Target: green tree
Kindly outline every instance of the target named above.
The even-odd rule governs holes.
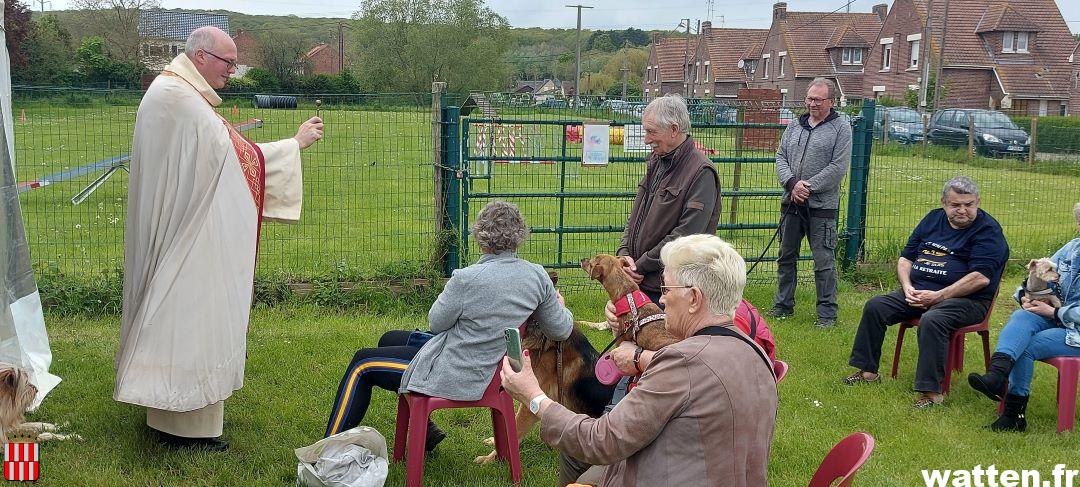
[[[287,32],[270,32],[259,36],[258,50],[257,55],[265,70],[276,78],[278,88],[291,92],[299,87],[299,74],[304,67],[299,59],[307,52],[308,46],[298,35]]]
[[[508,45],[507,36],[509,26],[506,20],[484,5],[483,0],[364,0],[360,11],[353,16],[357,21],[358,50],[352,58],[359,60],[361,82],[375,91],[397,91],[420,92],[429,90],[433,79],[449,82],[451,90],[479,90],[503,88],[510,78],[510,66],[502,60]]]
[[[116,85],[128,87],[138,87],[140,77],[145,70],[140,63],[119,61],[113,58],[105,49],[105,39],[94,36],[85,39],[75,53],[79,71],[88,81],[109,83],[110,86]]]
[[[72,69],[74,57],[72,50],[71,35],[62,27],[55,14],[46,14],[33,21],[29,38],[25,41],[25,51],[27,65],[22,69],[12,70],[12,80],[18,83],[41,85],[66,85],[75,79],[76,73]]]
[[[250,68],[243,78],[245,85],[249,86],[251,91],[258,93],[271,93],[279,91],[281,87],[277,76],[267,70],[259,68]]]

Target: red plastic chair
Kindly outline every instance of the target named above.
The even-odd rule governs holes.
[[[831,449],[822,461],[807,487],[829,487],[839,480],[835,487],[850,487],[856,473],[868,459],[872,452],[876,441],[871,435],[861,432],[856,432],[844,438]]]
[[[942,383],[942,394],[948,394],[950,388],[952,373],[963,371],[965,335],[969,333],[976,333],[981,337],[984,357],[984,366],[988,371],[990,359],[990,349],[988,324],[996,301],[996,296],[991,303],[986,315],[981,322],[960,328],[954,331],[950,337],[946,355],[946,373]],[[894,379],[897,375],[898,366],[906,329],[917,327],[920,319],[916,319],[905,321],[900,323],[890,376]]]
[[[789,369],[789,365],[785,362],[781,360],[773,360],[773,368],[776,379],[777,385],[785,377]]]
[[[490,408],[498,458],[506,460],[509,464],[512,483],[520,483],[522,476],[519,446],[516,429],[514,402],[510,395],[502,389],[500,376],[501,366],[500,361],[493,378],[480,400],[474,401],[456,401],[414,393],[399,394],[399,399],[393,457],[394,462],[401,461],[406,455],[406,437],[408,445],[406,487],[418,487],[422,485],[427,427],[427,422],[432,411],[439,409],[470,408],[481,407]]]
[[[1077,401],[1078,383],[1080,379],[1080,357],[1053,357],[1041,361],[1058,369],[1057,395],[1058,411],[1057,432],[1073,431],[1074,427]],[[1002,414],[1004,407],[1004,401],[998,403],[998,414]]]

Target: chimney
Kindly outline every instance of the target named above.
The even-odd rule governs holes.
[[[701,30],[700,32],[702,36],[707,37],[711,36],[711,21],[703,21],[701,24]]]
[[[888,10],[888,4],[877,4],[872,7],[872,12],[878,16],[881,22],[884,22],[887,16]]]
[[[786,14],[787,4],[786,2],[778,2],[773,5],[773,19],[775,20],[784,18]]]

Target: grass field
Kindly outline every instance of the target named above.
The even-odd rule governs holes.
[[[327,123],[326,138],[304,154],[305,203],[300,225],[265,225],[259,264],[259,275],[292,276],[302,279],[330,275],[364,276],[389,274],[428,263],[436,245],[430,112],[420,105],[395,109],[330,105],[322,110]],[[984,208],[1001,222],[1017,260],[1046,255],[1071,236],[1069,208],[1080,198],[1080,182],[1074,169],[1080,162],[1066,160],[1032,166],[1012,160],[976,159],[973,164],[958,163],[954,153],[937,149],[923,154],[910,148],[893,146],[872,158],[866,212],[865,259],[880,263],[891,263],[910,231],[927,210],[936,206],[941,183],[957,174],[971,175],[982,187]],[[639,162],[615,162],[605,167],[584,167],[579,164],[511,164],[471,161],[466,214],[473,215],[486,200],[501,195],[520,204],[535,233],[522,254],[531,260],[551,265],[569,265],[597,251],[614,251],[631,202],[629,197],[645,167]],[[33,260],[43,266],[45,262],[62,273],[92,277],[121,266],[127,179],[121,170],[82,204],[74,207],[68,200],[99,175],[94,173],[29,191],[20,196]],[[16,98],[17,179],[25,182],[128,152],[136,107],[126,104],[67,105]],[[298,110],[257,110],[236,101],[237,114],[227,102],[221,112],[232,121],[263,118],[265,125],[248,133],[259,141],[291,136],[297,125],[314,111],[307,103]],[[516,146],[518,156],[580,157],[581,144],[564,144],[561,125],[523,125],[524,140]],[[775,225],[777,196],[724,196],[721,224]],[[718,164],[722,189],[767,192],[777,190],[772,163],[723,163]],[[736,129],[725,128],[698,129],[693,133],[706,147],[720,151],[718,156],[771,157],[770,150],[735,150]],[[774,232],[767,229],[720,230],[747,257],[758,257]],[[537,120],[568,119],[555,113],[511,112],[504,116]],[[469,154],[473,157],[484,154],[477,146],[477,125],[470,125]],[[607,197],[554,197],[561,192],[607,193]],[[610,229],[584,233],[559,233],[558,227]],[[614,145],[612,157],[640,157]],[[469,263],[476,256],[474,247],[462,260]],[[846,210],[841,211],[841,230],[846,223]],[[848,208],[846,190],[840,208]]]
[[[373,344],[384,330],[423,326],[425,309],[385,314],[344,312],[306,306],[256,310],[251,321],[246,386],[227,402],[225,436],[233,445],[227,454],[174,452],[157,446],[145,431],[143,410],[112,401],[113,361],[117,347],[118,317],[47,317],[54,355],[53,370],[65,380],[30,419],[70,423],[72,429],[86,437],[83,442],[47,443],[42,446],[42,486],[180,485],[292,485],[295,477],[293,449],[316,441],[322,433],[338,381],[355,348]],[[1030,428],[1026,434],[995,434],[982,427],[995,417],[994,405],[967,386],[963,377],[954,377],[954,388],[943,407],[922,411],[911,409],[916,346],[912,339],[905,348],[899,378],[868,387],[846,387],[838,380],[850,372],[846,361],[863,302],[878,290],[857,290],[842,282],[840,326],[823,331],[812,328],[812,289],[801,287],[796,317],[769,322],[779,341],[779,356],[791,364],[791,372],[779,387],[780,403],[770,463],[770,484],[780,486],[805,485],[828,448],[851,431],[869,431],[878,441],[876,450],[857,480],[857,486],[922,486],[920,469],[955,469],[994,464],[1000,469],[1040,469],[1046,476],[1057,462],[1068,464],[1080,442],[1078,434],[1055,434],[1054,369],[1037,364],[1028,417]],[[436,413],[435,418],[450,435],[426,465],[426,485],[446,486],[509,485],[506,465],[476,466],[470,460],[489,451],[479,440],[491,435],[489,417],[479,409]],[[557,464],[555,453],[533,434],[524,441],[525,486],[553,486]],[[392,442],[396,398],[391,394],[377,390],[365,424],[375,427]],[[597,287],[567,292],[568,303],[577,318],[599,320],[604,297]],[[981,350],[977,340],[968,339],[965,371],[981,370]],[[993,338],[1015,305],[1002,298],[991,320]],[[752,287],[747,295],[762,308],[770,302],[772,287]],[[404,466],[394,464],[387,485],[403,485]],[[887,369],[895,339],[894,329],[885,342],[882,369]],[[605,332],[587,332],[598,348],[609,340]]]

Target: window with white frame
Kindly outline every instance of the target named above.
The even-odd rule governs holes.
[[[842,48],[842,65],[859,65],[863,64],[862,48]]]
[[[769,55],[765,55],[762,59],[762,72],[763,70],[762,77],[764,79],[769,79],[769,74],[770,60]]]
[[[890,70],[891,66],[892,43],[886,43],[881,45],[882,49],[882,70]]]
[[[785,75],[785,63],[784,63],[786,56],[780,55],[778,58],[778,68],[779,72],[778,74],[778,78],[783,78]]]
[[[914,41],[909,41],[910,51],[910,57],[909,68],[917,68],[919,64],[920,48],[920,43],[919,39]]]
[[[1014,52],[1025,53],[1029,52],[1028,48],[1029,40],[1029,32],[1021,32],[1008,31],[1003,32],[1002,47],[1002,53],[1010,53]]]

